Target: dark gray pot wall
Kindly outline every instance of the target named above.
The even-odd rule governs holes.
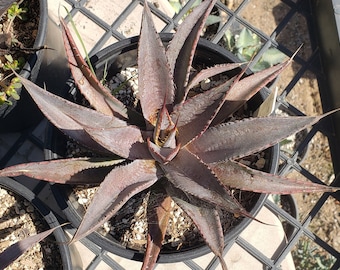
[[[104,67],[107,63],[108,78],[125,68],[136,64],[138,37],[123,40],[99,52],[91,58],[97,76],[101,78]],[[208,66],[219,63],[234,62],[238,62],[237,58],[232,54],[219,46],[205,40],[200,40],[195,58],[196,64],[204,63]],[[81,221],[83,213],[78,210],[82,206],[79,207],[73,197],[68,195],[72,192],[72,188],[66,185],[52,185],[52,189],[60,207],[74,227],[78,227]],[[144,254],[124,247],[117,242],[103,236],[98,233],[93,233],[88,237],[91,241],[100,246],[104,249],[123,257],[134,260],[142,260]],[[65,149],[65,138],[58,133],[54,127],[50,126],[48,130],[45,153],[45,158],[48,160],[63,156]],[[183,251],[170,253],[161,253],[157,262],[163,263],[167,263],[183,261],[199,257],[210,252],[210,249],[204,245],[199,247],[194,248]],[[251,220],[245,218],[225,236],[225,243],[229,242],[236,238],[250,222]],[[271,149],[268,167],[268,171],[275,173],[277,168],[279,152],[277,145]],[[258,200],[256,204],[250,212],[255,215],[262,206],[267,196],[263,194],[258,196]],[[256,107],[263,101],[264,97],[263,93],[259,93],[249,104],[250,108],[252,106]],[[173,35],[162,35],[163,42],[168,42]]]
[[[24,198],[32,204],[45,220],[49,227],[52,228],[56,227],[60,225],[57,219],[53,213],[39,200],[33,192],[26,187],[21,184],[17,182],[13,179],[5,177],[0,177],[0,186],[7,190],[9,190],[18,195]],[[62,260],[63,270],[73,270],[70,251],[67,244],[68,239],[67,239],[63,230],[60,226],[53,232],[56,242],[58,243],[60,255]]]

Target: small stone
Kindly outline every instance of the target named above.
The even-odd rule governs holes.
[[[200,85],[201,89],[205,91],[209,89],[211,87],[211,83],[210,79],[206,79],[206,80],[201,82]]]
[[[32,205],[28,205],[26,209],[27,212],[30,213],[34,212],[34,207]]]
[[[260,158],[255,164],[255,165],[257,168],[258,169],[263,169],[265,165],[266,161],[264,158]]]
[[[88,199],[87,198],[79,197],[78,202],[79,204],[83,205],[87,203],[88,201]]]

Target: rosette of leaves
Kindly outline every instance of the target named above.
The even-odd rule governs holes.
[[[111,95],[94,76],[81,57],[67,28],[62,21],[65,45],[74,79],[82,93],[94,109],[75,104],[41,89],[30,81],[22,79],[23,84],[46,117],[65,134],[94,151],[106,154],[107,158],[70,158],[16,165],[0,170],[0,176],[12,176],[23,175],[55,183],[72,184],[100,184],[72,241],[76,241],[96,230],[116,213],[132,196],[146,189],[155,189],[164,196],[148,200],[154,203],[148,206],[148,241],[142,269],[153,268],[161,248],[168,220],[171,198],[186,212],[196,225],[207,244],[220,260],[223,268],[228,269],[222,257],[224,241],[218,209],[222,208],[235,214],[253,218],[232,195],[231,188],[256,192],[285,194],[296,192],[332,192],[338,190],[334,187],[280,177],[252,169],[239,163],[237,159],[270,147],[288,136],[316,123],[327,114],[319,116],[279,117],[271,116],[224,123],[225,119],[236,111],[259,90],[280,74],[290,61],[278,65],[244,78],[243,72],[218,86],[192,97],[188,95],[189,90],[199,82],[217,74],[239,67],[239,64],[224,64],[209,68],[192,75],[191,67],[197,43],[205,21],[216,1],[205,1],[191,12],[180,26],[167,47],[163,45],[155,29],[148,6],[145,2],[138,51],[138,97],[141,109],[137,111],[127,107]]]

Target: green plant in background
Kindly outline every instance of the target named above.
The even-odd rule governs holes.
[[[17,93],[17,89],[20,89],[21,85],[19,78],[13,78],[12,70],[20,70],[24,66],[25,60],[23,57],[18,57],[16,60],[13,56],[12,45],[21,43],[14,38],[13,38],[10,32],[15,19],[17,18],[24,19],[24,15],[28,10],[25,8],[21,8],[20,5],[23,1],[16,2],[12,0],[5,0],[0,2],[0,14],[3,15],[6,13],[7,21],[7,26],[0,35],[0,39],[2,43],[0,49],[0,54],[2,63],[1,67],[3,76],[7,76],[1,79],[0,86],[0,105],[4,104],[11,105],[13,104],[9,99],[11,97],[16,100],[21,99]]]
[[[0,85],[1,89],[0,94],[0,105],[5,104],[12,105],[12,102],[7,98],[11,97],[15,100],[19,100],[20,98],[18,94],[17,93],[17,89],[19,89],[23,86],[22,85],[19,78],[17,77],[15,77],[11,79],[9,83],[8,82],[0,81]]]
[[[13,59],[12,55],[6,55],[4,56],[7,61],[4,63],[3,67],[2,67],[4,71],[10,71],[15,70],[15,71],[19,70],[23,67],[25,63],[25,59],[22,57],[17,58],[19,59]]]
[[[327,270],[331,268],[337,259],[328,254],[322,254],[317,246],[313,245],[311,242],[304,238],[305,239],[300,239],[297,245],[293,251],[292,249],[292,254],[295,265],[296,270],[306,270],[304,269],[313,270]]]
[[[27,12],[27,10],[26,8],[22,8],[21,9],[20,4],[24,1],[22,0],[18,2],[15,2],[9,7],[7,11],[7,15],[9,23],[6,32],[8,33],[10,28],[12,25],[16,17],[22,20],[25,19],[23,15]]]
[[[263,44],[261,41],[260,37],[248,29],[244,27],[239,34],[235,34],[229,29],[225,32],[224,37],[225,45],[226,49],[230,51],[236,55],[241,61],[250,61],[258,52],[261,48]],[[253,71],[258,71],[263,70],[272,66],[283,62],[286,57],[287,56],[275,48],[269,48],[261,57],[259,61],[252,68]]]

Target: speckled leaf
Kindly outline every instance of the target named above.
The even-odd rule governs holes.
[[[188,91],[196,85],[205,80],[216,75],[235,69],[241,66],[243,64],[241,63],[227,63],[229,64],[224,64],[216,65],[212,67],[201,70],[189,83],[186,88],[185,93],[187,96]]]
[[[54,231],[57,227],[45,231],[28,237],[20,241],[13,244],[0,254],[0,269],[4,269],[8,266],[18,258],[27,250],[33,246],[37,243],[44,239]]]
[[[65,50],[66,52],[73,78],[82,94],[84,95],[91,105],[93,107],[98,111],[110,116],[115,116],[124,119],[128,118],[127,113],[127,109],[124,104],[117,99],[111,94],[109,90],[105,88],[91,71],[86,63],[82,57],[68,28],[65,23],[64,20],[60,20],[64,43]]]
[[[148,152],[146,143],[144,143],[141,131],[138,127],[130,125],[132,126],[121,127],[107,128],[99,128],[85,127],[85,131],[97,142],[101,145],[107,150],[122,157],[132,160],[139,158],[142,159],[150,159],[151,157],[149,152]]]
[[[171,204],[172,199],[168,196],[162,196],[159,194],[154,195],[152,192],[150,196],[147,213],[148,219],[148,224],[147,247],[146,252],[145,252],[143,264],[141,269],[143,270],[154,269],[164,238],[169,220]]]
[[[0,170],[0,177],[6,176],[11,177],[22,175],[55,183],[68,184],[85,184],[100,183],[108,173],[112,170],[113,166],[125,161],[121,159],[115,160],[106,160],[102,158],[73,158],[69,159],[60,159],[49,161],[35,162],[16,165]]]
[[[154,161],[148,160],[136,160],[126,165],[118,167],[112,170],[106,177],[99,187],[93,198],[73,239],[72,242],[77,241],[94,231],[113,216],[132,196],[148,188],[157,181],[159,174]]]
[[[218,111],[218,110],[223,104],[225,95],[227,94],[230,89],[230,87],[233,83],[234,79],[232,79],[212,89],[196,95],[175,108],[177,109],[172,113],[173,121],[178,117],[176,121],[178,126],[178,142],[184,146],[201,134],[208,128],[211,122]]]
[[[223,208],[230,212],[250,216],[247,212],[222,184],[207,165],[202,162],[184,148],[178,154],[170,163],[160,165],[164,171],[167,178],[175,187],[181,189],[185,192],[190,194],[200,199]]]
[[[314,117],[302,116],[294,116],[282,117],[272,116],[260,118],[250,118],[239,121],[226,123],[210,128],[200,137],[187,146],[191,151],[199,156],[204,162],[208,163],[217,162],[222,160],[240,158],[265,149],[281,141],[289,136],[298,132],[314,124],[324,117],[333,112]]]
[[[103,151],[102,147],[97,143],[85,132],[84,127],[87,126],[100,128],[104,126],[108,128],[113,127],[123,127],[127,125],[126,122],[114,117],[108,116],[86,107],[75,104],[53,94],[39,87],[30,81],[22,77],[19,78],[39,108],[50,121],[60,130],[78,142],[94,150]]]
[[[188,82],[189,74],[193,58],[200,35],[206,20],[216,1],[217,0],[208,0],[203,2],[197,7],[185,18],[185,22],[181,24],[169,45],[167,49],[167,57],[170,65],[170,69],[173,74],[176,87],[176,103],[182,101],[185,94],[184,90]]]
[[[154,24],[151,18],[151,12],[145,1],[142,22],[141,32],[139,42],[142,46],[138,46],[138,85],[139,89],[138,93],[144,117],[149,125],[150,123],[154,126],[157,120],[157,114],[164,104],[168,105],[173,103],[174,95],[174,87],[170,70],[167,60],[164,47],[158,34],[155,29]]]
[[[218,114],[216,116],[211,125],[215,125],[224,121],[224,120],[238,109],[253,96],[270,82],[276,78],[289,64],[291,60],[289,60],[283,63],[269,68],[251,75],[239,81],[233,85],[227,95],[224,103]]]
[[[276,175],[274,175],[260,171],[255,170],[248,167],[235,161],[227,161],[223,162],[209,164],[209,166],[224,185],[243,190],[262,193],[281,194],[288,194],[300,192],[334,192],[340,189],[338,188],[317,184],[307,181],[297,180],[286,178]]]
[[[226,270],[227,268],[223,258],[223,254],[224,242],[223,232],[218,211],[211,205],[192,196],[188,194],[184,194],[181,190],[175,188],[168,185],[166,188],[167,191],[176,204],[177,204],[183,209],[196,225],[200,233],[207,244],[215,255],[220,259],[223,270]]]

